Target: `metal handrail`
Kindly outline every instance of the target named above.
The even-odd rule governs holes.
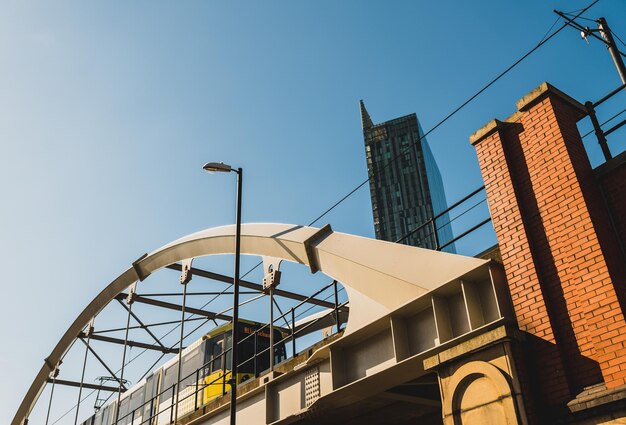
[[[598,106],[615,95],[620,92],[625,88],[626,88],[626,83],[624,83],[599,100],[592,104],[594,108]]]
[[[210,382],[199,385],[199,372],[213,364],[219,359],[222,363],[223,370],[225,370],[226,360],[226,355],[234,348],[231,346],[223,350],[218,357],[210,360],[191,373],[181,378],[181,382],[186,380],[194,375],[196,376],[195,385],[196,389],[191,393],[178,400],[178,404],[192,396],[196,396],[196,401],[194,407],[194,411],[198,410],[197,399],[198,393],[209,386],[222,381],[224,389],[223,388],[222,396],[226,393],[225,388],[227,374],[225,372]],[[171,405],[164,408],[164,410],[158,410],[160,407],[148,418],[142,418],[141,425],[153,419],[160,414],[175,407],[175,398],[177,383],[174,383],[170,386],[161,390],[154,396],[147,400],[141,405],[121,417],[117,418],[117,423],[131,416],[131,425],[134,420],[135,412],[139,411],[143,412],[148,404],[152,405],[149,410],[154,411],[154,402],[162,396],[170,391],[172,392]],[[326,314],[317,318],[296,331],[295,328],[295,316],[293,313],[297,308],[302,306],[308,302],[304,300],[290,309],[289,312],[292,316],[292,331],[290,335],[284,336],[274,345],[291,340],[295,343],[296,336],[301,333],[314,324],[332,314],[337,315],[337,311],[341,308],[345,308],[348,303],[337,304],[333,309]],[[257,353],[257,344],[255,344],[255,355],[237,364],[240,366],[248,363],[254,361],[256,366],[257,359],[268,351],[273,351],[273,347],[268,347]],[[271,325],[265,324],[251,334],[237,342],[237,347],[248,338],[259,335],[257,334]],[[331,283],[325,286],[309,297],[312,298],[318,295],[332,286],[337,290],[336,282],[334,279]],[[275,319],[276,322],[284,317],[288,314],[285,313]],[[292,358],[296,356],[295,348],[292,353]],[[339,323],[337,323],[337,332],[339,332]],[[117,409],[121,408],[118,403]],[[177,392],[180,393],[180,387]]]
[[[492,221],[491,217],[488,217],[488,218],[482,221],[476,225],[452,239],[443,245],[439,247],[439,251],[469,234],[486,224]]]
[[[410,236],[429,226],[431,227],[431,231],[425,236],[426,238],[433,236],[435,240],[435,250],[440,251],[476,230],[491,220],[491,216],[461,234],[442,244],[441,245],[437,231],[449,225],[454,221],[486,200],[483,200],[467,209],[457,216],[447,222],[440,225],[437,225],[436,221],[453,210],[461,205],[469,199],[473,197],[481,191],[485,190],[485,186],[483,185],[462,198],[443,211],[429,219],[416,228],[408,232],[396,241],[394,243],[400,243]]]
[[[610,160],[613,157],[610,151],[606,137],[626,124],[626,120],[623,120],[614,126],[605,131],[602,127],[598,120],[595,109],[600,105],[617,94],[623,91],[626,87],[626,83],[624,83],[596,102],[587,101],[584,105],[587,113],[590,119],[597,139],[606,161]]]

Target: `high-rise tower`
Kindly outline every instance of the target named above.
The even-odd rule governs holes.
[[[376,238],[389,241],[396,241],[422,225],[422,228],[405,238],[401,243],[426,248],[435,249],[452,239],[451,231],[446,214],[439,218],[436,226],[425,224],[437,214],[447,209],[441,176],[415,113],[378,124],[374,124],[361,99],[360,105],[373,214]],[[454,245],[450,245],[444,250],[454,253]],[[437,234],[434,233],[434,227],[438,227]]]

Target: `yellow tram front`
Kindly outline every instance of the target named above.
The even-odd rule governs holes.
[[[228,366],[232,363],[232,322],[218,327],[203,337],[205,341],[205,359],[206,369],[204,373],[204,385],[203,402],[205,403],[229,391],[230,387],[231,372]],[[238,326],[238,371],[235,382],[238,384],[256,376],[270,367],[270,329],[268,325],[244,320],[240,320]],[[274,329],[274,365],[287,358],[284,341],[284,335],[279,329]]]

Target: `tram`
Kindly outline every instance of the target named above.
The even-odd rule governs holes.
[[[179,418],[229,391],[231,374],[227,366],[231,364],[232,356],[232,321],[217,327],[183,350],[180,378],[180,385],[176,386],[178,378],[178,356],[172,359],[147,377],[122,394],[118,405],[117,400],[101,408],[92,416],[83,422],[82,425],[160,425],[172,423],[175,412],[176,397],[178,397],[177,413]],[[270,333],[268,325],[239,319],[238,363],[237,384],[257,376],[270,367]],[[286,335],[280,330],[274,328],[274,365],[286,359],[284,339]]]

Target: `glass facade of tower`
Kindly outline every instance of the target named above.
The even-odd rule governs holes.
[[[378,124],[373,123],[362,101],[361,110],[363,127],[375,232],[377,238],[394,242],[416,229],[447,208],[441,176],[427,143],[415,113]],[[436,249],[437,242],[431,225],[426,225],[404,239],[402,243],[409,245],[432,249]],[[439,247],[453,238],[446,214],[437,219]],[[452,243],[444,251],[455,252]]]

